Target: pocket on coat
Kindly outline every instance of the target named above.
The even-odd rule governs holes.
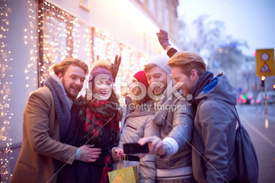
[[[136,131],[137,131],[137,128],[133,126],[127,124],[126,127],[127,127]]]

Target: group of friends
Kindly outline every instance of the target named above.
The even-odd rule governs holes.
[[[236,169],[235,146],[235,139],[237,120],[235,116],[235,107],[237,100],[236,92],[225,74],[221,73],[215,77],[207,70],[204,60],[197,53],[185,51],[181,53],[170,45],[167,31],[160,30],[157,34],[161,46],[167,51],[167,55],[158,55],[150,59],[141,71],[136,72],[133,76],[128,91],[125,95],[125,105],[121,106],[118,96],[113,87],[121,60],[118,56],[113,65],[103,61],[97,61],[89,74],[89,88],[84,96],[78,96],[83,86],[89,68],[83,61],[73,58],[68,58],[53,66],[53,72],[43,85],[30,95],[23,114],[23,137],[21,150],[12,176],[11,182],[87,183],[102,183],[109,182],[107,173],[119,168],[136,165],[138,169],[140,182],[179,183],[238,182]],[[141,145],[149,143],[149,153],[126,155],[123,150],[123,143],[137,142]]]

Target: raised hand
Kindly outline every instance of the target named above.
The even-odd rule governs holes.
[[[167,47],[172,45],[169,43],[168,33],[164,30],[160,29],[161,30],[157,33],[156,34],[158,38],[160,44],[163,48],[165,51]]]
[[[115,83],[115,80],[119,69],[119,67],[121,63],[121,57],[117,55],[116,55],[114,63],[111,64],[111,72]]]
[[[80,147],[81,151],[80,161],[87,162],[94,162],[98,159],[100,154],[101,154],[101,149],[99,148],[94,148],[93,149],[94,145],[84,145]]]

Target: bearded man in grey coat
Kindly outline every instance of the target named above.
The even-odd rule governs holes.
[[[71,118],[71,113],[74,101],[82,88],[85,78],[85,76],[88,72],[88,67],[83,61],[73,58],[67,58],[60,63],[53,65],[53,71],[54,71],[46,81],[44,86],[39,88],[31,94],[29,98],[23,114],[23,139],[20,153],[12,177],[11,182],[26,182],[31,183],[44,182],[55,183],[57,180],[58,167],[57,165],[58,161],[71,165],[76,159],[84,162],[95,162],[99,156],[101,150],[97,148],[93,148],[89,145],[84,145],[79,148],[62,142],[67,138],[73,138],[78,135],[77,129],[82,124],[79,124]],[[68,128],[72,126],[77,127],[75,128]]]
[[[191,145],[193,126],[193,112],[191,104],[182,96],[174,85],[174,82],[171,76],[171,68],[167,65],[170,58],[165,55],[159,55],[154,57],[145,65],[144,70],[145,70],[148,82],[150,84],[149,89],[155,102],[155,116],[152,121],[160,127],[160,137],[154,136],[146,138],[149,141],[156,141],[161,142],[163,146],[162,151],[156,158],[157,173],[156,182],[161,183],[163,182],[168,183],[178,182],[176,183],[190,183],[194,182],[192,170],[191,153],[192,150]]]
[[[219,182],[226,182],[235,183],[239,182],[237,178],[236,166],[235,147],[236,126],[237,122],[235,105],[237,104],[237,94],[226,75],[221,73],[214,77],[212,72],[206,70],[206,65],[203,59],[197,54],[193,52],[179,52],[170,45],[167,31],[160,30],[157,34],[161,46],[167,51],[167,55],[171,57],[168,63],[172,70],[172,76],[176,84],[181,90],[183,96],[191,101],[195,113],[194,124],[194,133],[192,145],[192,164],[194,177],[196,181],[200,183]],[[163,154],[164,145],[161,141],[157,140],[152,142],[150,152],[152,153]],[[148,139],[140,142],[142,144],[149,140]]]

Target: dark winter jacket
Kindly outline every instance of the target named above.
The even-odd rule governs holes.
[[[195,148],[192,153],[193,172],[195,180],[200,183],[223,182],[233,180],[236,176],[236,162],[234,153],[235,149],[236,119],[234,113],[234,107],[237,103],[236,91],[231,84],[226,75],[222,75],[215,78],[212,83],[208,84],[198,95],[195,99],[197,106],[196,115],[194,121],[194,139],[193,144]]]

